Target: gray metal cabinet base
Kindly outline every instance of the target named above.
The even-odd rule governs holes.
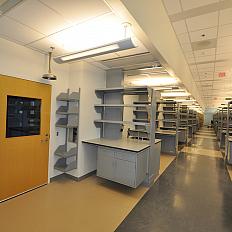
[[[176,135],[160,134],[156,134],[156,138],[162,140],[161,145],[161,152],[163,153],[167,153],[173,155],[177,155],[177,147],[178,149],[176,142]]]
[[[97,170],[97,176],[128,186],[134,188],[138,187],[146,178],[147,168],[147,161],[149,152],[149,148],[139,152],[135,152],[118,149],[105,147],[101,146],[98,146]]]
[[[231,165],[232,165],[232,141],[228,141],[228,150],[227,163]]]

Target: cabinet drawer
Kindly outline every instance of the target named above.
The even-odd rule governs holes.
[[[114,156],[114,150],[109,148],[101,147],[103,146],[98,146],[98,154],[106,155],[113,156]]]
[[[136,163],[134,162],[136,162],[137,154],[136,152],[132,152],[121,150],[116,150],[115,153],[115,158],[118,159],[127,161],[132,162]]]

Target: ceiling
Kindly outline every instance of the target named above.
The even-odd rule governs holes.
[[[50,46],[55,47],[54,54],[56,56],[62,55],[69,52],[64,45],[57,40],[57,38],[61,37],[65,32],[75,30],[86,22],[99,19],[104,18],[105,22],[119,20],[123,20],[116,17],[106,3],[102,0],[23,0],[12,8],[0,16],[0,37],[14,42],[24,46],[38,51],[42,53],[48,53]],[[153,64],[154,58],[137,38],[133,38],[136,45],[136,48],[87,59],[85,61],[93,64],[101,68],[105,69],[121,67],[129,68],[138,66],[142,63]],[[81,44],[85,38],[83,39],[80,34],[77,39],[72,41],[75,45],[85,49]],[[90,43],[96,39],[93,34],[91,34]],[[96,31],[95,33],[101,35],[103,31]],[[0,4],[5,2],[7,1],[1,1]],[[92,25],[91,32],[94,28]],[[78,43],[78,38],[81,41]]]
[[[204,101],[206,107],[216,107],[225,100],[225,97],[232,96],[232,0],[163,0],[164,5],[175,32],[195,81]]]

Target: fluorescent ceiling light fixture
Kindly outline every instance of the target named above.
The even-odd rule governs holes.
[[[181,91],[177,92],[179,91],[172,91],[174,92],[170,91],[172,92],[163,92],[161,93],[161,97],[184,97],[192,95],[191,94],[187,92]]]
[[[66,55],[57,57],[54,58],[54,61],[58,63],[64,63],[77,60],[83,59],[91,57],[105,54],[115,52],[132,48],[136,47],[135,46],[133,43],[131,38],[127,38],[127,39],[122,40],[109,44],[104,45],[99,47],[91,48],[87,50],[81,51]]]
[[[187,103],[196,102],[196,100],[192,99],[191,100],[183,99],[173,99],[178,102],[182,102]]]
[[[170,77],[144,77],[146,78],[142,78],[131,80],[131,82],[132,84],[138,86],[155,86],[153,87],[160,86],[166,86],[175,85],[179,83],[179,82],[176,78]]]
[[[154,66],[141,68],[139,70],[143,71],[152,70],[158,69],[162,69],[164,68],[160,65],[156,65],[158,66],[155,65]]]
[[[70,27],[54,34],[48,37],[49,41],[58,49],[59,48],[69,53],[84,50],[88,50],[88,49],[101,46],[125,39],[126,38],[134,38],[133,34],[129,25],[129,23],[125,23],[118,17],[112,13],[108,13],[90,20],[88,20]]]

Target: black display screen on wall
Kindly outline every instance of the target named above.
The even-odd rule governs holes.
[[[6,137],[8,138],[13,137],[26,136],[35,135],[39,135],[40,133],[40,123],[41,103],[41,99],[13,96],[7,96],[7,110],[6,131]]]

